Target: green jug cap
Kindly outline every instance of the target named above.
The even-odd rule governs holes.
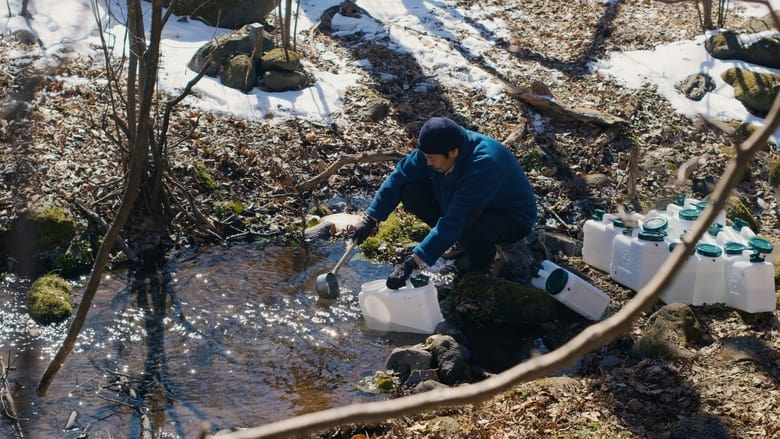
[[[754,249],[761,253],[771,253],[773,249],[773,244],[767,240],[763,238],[755,236],[756,237],[751,237],[748,241],[749,246]]]
[[[702,210],[706,208],[707,206],[711,204],[711,202],[709,201],[701,201],[694,203],[694,207],[700,210]]]
[[[738,217],[734,218],[732,226],[732,228],[736,230],[736,231],[740,231],[743,227],[747,226],[747,222],[743,219]]]
[[[718,223],[714,223],[713,225],[708,228],[708,234],[716,237],[721,231],[723,227],[722,225]]]
[[[545,286],[546,291],[551,294],[557,294],[562,291],[568,282],[568,272],[561,268],[557,268],[551,272],[546,281]]]
[[[595,209],[593,214],[591,218],[594,220],[599,221],[603,220],[603,217],[605,213],[605,211],[606,210],[597,208],[598,209]]]
[[[701,212],[697,209],[682,209],[678,214],[679,218],[683,220],[687,220],[692,221],[697,220]]]
[[[662,232],[666,230],[668,226],[668,221],[661,217],[653,217],[643,222],[643,230],[647,232],[658,233]]]
[[[623,229],[622,232],[623,235],[627,235],[629,236],[633,234],[633,229],[629,227],[627,227]]]
[[[726,242],[723,247],[726,254],[734,255],[736,254],[740,254],[749,248],[745,245],[738,242]]]
[[[679,206],[683,206],[684,205],[685,195],[683,194],[677,194],[675,200],[674,199],[673,203]]]
[[[617,227],[621,227],[625,228],[626,226],[624,220],[621,218],[617,217],[612,219],[612,224]]]
[[[696,246],[697,253],[709,257],[716,257],[721,256],[722,250],[719,246],[711,244],[705,243],[701,243]]]
[[[663,241],[665,237],[665,233],[651,232],[640,232],[638,235],[638,239],[648,241],[659,242]]]

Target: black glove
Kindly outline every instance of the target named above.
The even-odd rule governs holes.
[[[397,266],[387,279],[386,284],[388,288],[396,290],[404,286],[414,270],[418,269],[418,265],[412,256],[408,256],[403,263]]]
[[[377,221],[369,216],[364,216],[355,226],[355,228],[352,234],[352,240],[358,245],[362,244],[373,232],[377,225]]]

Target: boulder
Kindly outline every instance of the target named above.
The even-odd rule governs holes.
[[[292,72],[302,70],[301,58],[299,54],[292,50],[285,50],[282,48],[274,48],[262,54],[261,61],[261,70],[266,71],[270,71],[274,70]]]
[[[230,59],[221,76],[222,83],[226,86],[246,92],[252,89],[255,85],[257,81],[257,75],[256,70],[249,55],[243,54],[239,54]]]
[[[416,370],[426,370],[430,369],[433,362],[433,355],[423,345],[415,345],[415,346],[403,348],[394,348],[386,362],[386,369],[391,370],[402,375],[407,375]]]
[[[188,63],[188,68],[196,72],[201,71],[205,66],[205,74],[215,78],[228,62],[237,54],[245,54],[250,56],[254,53],[260,53],[270,50],[275,46],[273,40],[264,33],[262,24],[257,23],[245,25],[239,29],[211,40],[199,48]],[[260,47],[258,41],[262,42]]]
[[[438,368],[439,381],[444,384],[452,385],[463,381],[466,376],[466,360],[462,349],[453,337],[444,335],[434,334],[426,340],[426,345],[432,354],[434,361]]]
[[[774,100],[777,96],[780,89],[780,74],[755,72],[745,69],[735,67],[724,71],[721,75],[722,79],[734,88],[735,97],[751,112],[763,117],[768,113]]]
[[[772,68],[780,68],[780,33],[774,30],[753,33],[739,33],[732,31],[726,31],[712,35],[705,42],[705,49],[716,59],[735,59]]]
[[[694,354],[688,349],[700,344],[704,340],[703,330],[689,305],[678,303],[672,303],[663,307],[650,316],[642,329],[642,333],[632,348],[632,355],[642,358],[677,359],[684,358],[691,358]]]
[[[264,22],[266,18],[279,4],[279,0],[178,0],[174,1],[166,0],[162,3],[171,10],[174,14],[180,16],[188,16],[202,21],[212,26],[232,29],[236,29],[249,23],[258,22]]]
[[[262,84],[264,89],[271,92],[278,92],[298,90],[302,89],[308,86],[310,83],[309,77],[303,72],[294,72],[273,70],[275,71],[268,71],[263,74]]]

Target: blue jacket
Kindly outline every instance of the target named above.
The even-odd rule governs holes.
[[[379,221],[384,221],[400,202],[401,187],[410,182],[428,179],[432,180],[433,190],[441,208],[443,215],[422,242],[413,249],[414,253],[430,266],[452,245],[462,236],[465,230],[486,210],[507,210],[519,223],[532,229],[536,222],[537,212],[536,200],[525,174],[514,155],[499,142],[485,135],[464,129],[466,143],[460,150],[452,170],[447,175],[436,172],[428,166],[424,154],[418,148],[399,161],[395,169],[381,185],[366,213]]]

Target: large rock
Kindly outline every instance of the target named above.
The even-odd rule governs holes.
[[[754,72],[746,69],[738,68],[730,68],[721,74],[722,79],[734,88],[735,97],[751,112],[760,116],[766,115],[770,109],[773,102],[777,96],[780,89],[780,74]]]
[[[693,352],[689,349],[702,343],[704,336],[701,325],[689,305],[678,303],[671,303],[652,314],[642,329],[642,334],[632,348],[632,353],[636,356],[642,358],[658,358],[669,359],[692,358]]]
[[[53,274],[47,274],[37,279],[32,285],[28,293],[28,307],[31,318],[36,322],[42,325],[47,325],[53,323],[59,323],[65,320],[72,315],[71,294],[71,288],[65,280],[58,276]]]
[[[253,88],[257,81],[257,73],[250,57],[245,54],[240,54],[235,56],[230,60],[221,76],[222,83],[226,86],[246,92]]]
[[[266,36],[262,26],[258,22],[244,26],[237,30],[218,37],[208,42],[199,48],[188,63],[188,68],[196,72],[200,71],[205,67],[205,74],[215,78],[228,62],[237,54],[249,55],[270,50],[274,47],[274,42],[270,37]],[[258,47],[262,43],[262,48]]]
[[[731,31],[727,31],[713,35],[705,41],[705,49],[716,59],[736,59],[763,66],[775,68],[780,68],[780,33],[771,30],[757,33],[738,33]]]
[[[165,0],[164,5],[170,8],[175,15],[191,17],[203,21],[211,26],[234,29],[250,23],[259,22],[264,22],[266,17],[278,6],[280,0]]]

